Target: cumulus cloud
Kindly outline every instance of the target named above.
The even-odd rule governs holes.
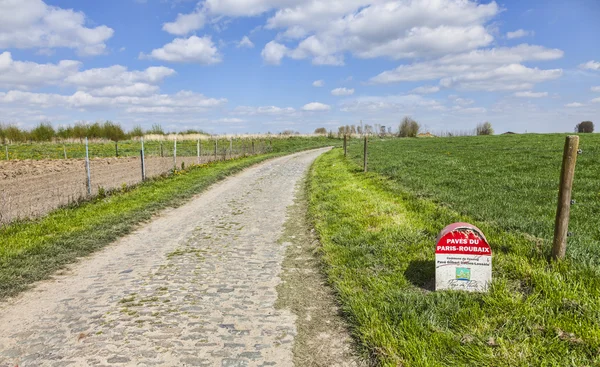
[[[589,89],[593,92],[600,92],[600,86],[594,86]]]
[[[571,103],[565,104],[565,107],[574,108],[583,107],[584,105],[584,104],[577,102],[573,102]]]
[[[178,38],[158,49],[154,49],[149,55],[140,54],[140,58],[151,58],[169,62],[192,63],[197,63],[206,65],[211,64],[215,64],[221,62],[221,57],[210,36],[199,37],[195,36],[187,38]]]
[[[254,48],[254,43],[250,40],[248,36],[245,36],[238,42],[237,47],[240,48]]]
[[[81,66],[80,62],[72,60],[63,60],[55,64],[40,64],[32,62],[14,61],[10,52],[7,51],[0,54],[0,88],[13,89],[20,89],[24,90],[43,87],[42,86],[59,84],[68,76],[78,72]]]
[[[535,33],[532,31],[528,31],[521,29],[511,32],[507,32],[506,37],[508,39],[512,39],[521,38],[527,36],[533,35]]]
[[[593,101],[590,102],[595,103],[600,103],[600,97],[599,98],[595,98],[591,100]]]
[[[435,93],[441,90],[439,86],[421,86],[412,90],[411,93],[418,94],[426,94]]]
[[[261,55],[265,62],[272,65],[280,65],[282,58],[288,53],[288,49],[286,46],[275,41],[270,41],[272,42],[267,43],[261,53]]]
[[[162,112],[166,113],[181,112],[202,112],[208,109],[220,106],[227,103],[226,99],[207,98],[203,95],[189,91],[181,91],[173,95],[161,94],[155,94],[148,96],[127,96],[107,97],[95,96],[86,92],[78,91],[71,95],[65,95],[49,93],[37,93],[18,91],[10,91],[5,93],[0,93],[0,104],[32,106],[38,106],[48,108],[57,108],[102,109],[117,109],[132,113],[149,112]]]
[[[524,91],[522,92],[517,92],[514,94],[516,97],[529,98],[541,98],[546,97],[548,96],[548,92],[536,92],[528,91]]]
[[[467,0],[443,0],[423,2],[417,1],[384,1],[342,0],[333,1],[312,0],[303,2],[293,1],[272,1],[262,9],[277,8],[276,12],[267,22],[267,29],[281,30],[288,37],[290,32],[301,41],[284,56],[300,59],[310,58],[314,64],[343,65],[345,52],[360,58],[388,57],[393,59],[429,57],[474,49],[491,43],[493,38],[488,32],[484,24],[501,10],[496,3],[482,4]]]
[[[312,83],[312,85],[315,87],[323,87],[325,84],[324,80],[317,80]]]
[[[252,116],[257,115],[287,115],[294,114],[296,111],[293,107],[285,107],[285,108],[274,106],[262,106],[258,107],[246,106],[237,106],[232,112],[233,114],[240,115]]]
[[[124,87],[133,85],[137,83],[154,84],[161,83],[165,78],[173,75],[176,73],[173,69],[161,66],[157,67],[150,67],[142,71],[129,71],[127,67],[120,65],[115,65],[105,68],[95,68],[76,73],[66,78],[64,82],[81,88],[88,89],[100,88],[110,86]]]
[[[198,30],[203,28],[205,23],[205,14],[199,9],[189,14],[179,14],[174,22],[164,23],[162,29],[167,32],[174,35],[180,36],[184,36],[193,31]]]
[[[336,88],[331,91],[331,94],[335,96],[346,96],[353,95],[355,91],[354,89],[340,88]]]
[[[86,17],[84,13],[49,5],[41,0],[5,0],[0,2],[0,48],[16,48],[23,49],[34,48],[49,49],[62,47],[76,49],[80,55],[96,55],[104,53],[106,49],[106,41],[112,37],[114,30],[104,25],[91,28],[85,27]]]
[[[328,111],[332,109],[329,105],[318,102],[312,102],[305,105],[301,108],[305,111]]]
[[[420,95],[409,94],[409,95],[374,96],[368,96],[360,97],[345,101],[341,105],[341,110],[345,112],[364,112],[368,113],[389,112],[398,112],[407,113],[422,109],[430,110],[443,111],[447,108],[442,104],[436,100],[424,98]]]
[[[563,57],[563,51],[555,49],[548,49],[541,46],[533,46],[524,44],[510,48],[496,48],[481,50],[475,50],[467,53],[445,56],[436,60],[403,65],[391,70],[383,72],[369,80],[374,84],[382,84],[412,81],[434,80],[439,79],[442,87],[470,90],[484,90],[488,91],[532,89],[533,84],[558,78],[562,75],[562,69],[543,70],[524,66],[519,62],[530,61],[540,61],[557,59]]]
[[[600,70],[600,62],[597,62],[593,60],[580,65],[578,66],[582,69],[589,70]]]

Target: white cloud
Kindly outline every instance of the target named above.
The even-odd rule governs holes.
[[[592,60],[578,66],[582,69],[593,70],[600,70],[600,62],[597,62]]]
[[[331,94],[335,96],[346,96],[353,95],[355,91],[354,89],[340,88],[336,88],[331,91]]]
[[[267,43],[261,53],[261,57],[262,56],[266,63],[273,65],[279,65],[282,59],[286,54],[288,52],[288,48],[284,45],[281,44],[274,41],[269,41],[271,42]]]
[[[455,88],[465,90],[477,90],[492,91],[515,90],[530,89],[537,83],[555,79],[562,75],[562,69],[541,70],[537,68],[529,68],[519,64],[512,64],[485,71],[467,72],[456,76],[444,78],[440,81],[441,85],[447,88]]]
[[[222,118],[215,121],[215,122],[219,123],[232,124],[242,123],[246,121],[245,120],[237,118]]]
[[[278,7],[276,13],[267,21],[267,29],[283,29],[285,33],[293,29],[295,35],[307,35],[287,56],[299,59],[310,58],[314,64],[343,65],[344,53],[348,52],[360,58],[388,57],[394,59],[428,57],[454,52],[466,51],[487,45],[494,40],[483,24],[496,15],[500,10],[496,3],[482,4],[469,0],[395,1],[335,0],[325,3],[320,0],[302,1],[269,1],[271,8]]]
[[[590,101],[593,103],[600,103],[600,96],[599,98],[595,98]]]
[[[535,83],[556,79],[562,75],[562,69],[541,70],[537,68],[529,68],[519,63],[526,61],[539,61],[556,59],[563,56],[563,52],[559,50],[523,44],[513,48],[496,48],[472,51],[467,53],[446,56],[436,60],[410,64],[400,66],[395,69],[384,72],[372,78],[371,83],[380,84],[410,81],[416,81],[440,79],[440,85],[447,88],[453,88],[469,90],[483,90],[490,91],[531,89]]]
[[[142,71],[129,71],[126,66],[115,65],[110,67],[89,69],[72,75],[65,79],[65,83],[86,89],[103,88],[103,87],[112,86],[124,87],[133,85],[137,83],[156,84],[161,83],[165,78],[176,74],[175,70],[165,67],[150,67]]]
[[[512,39],[521,38],[527,36],[533,35],[535,33],[532,31],[528,31],[521,29],[511,32],[507,32],[506,37],[508,39]]]
[[[141,54],[139,58],[152,58],[164,61],[172,62],[208,64],[213,64],[221,62],[221,57],[210,36],[205,36],[201,38],[196,36],[192,36],[188,38],[177,38],[172,41],[161,48],[155,49],[148,55]]]
[[[436,60],[410,64],[402,65],[395,69],[383,72],[369,80],[373,83],[380,84],[410,81],[432,80],[463,73],[488,71],[502,65],[516,64],[521,62],[530,61],[541,61],[558,59],[564,55],[563,51],[556,49],[548,49],[541,46],[533,46],[524,44],[516,47],[508,48],[496,48],[481,50],[477,50],[466,53],[446,56]]]
[[[411,112],[423,109],[428,110],[444,111],[446,108],[439,102],[435,100],[425,98],[419,95],[410,94],[410,95],[373,96],[360,97],[345,101],[341,104],[341,110],[345,112],[355,112],[378,113],[383,111],[390,112],[401,112],[405,114]]]
[[[148,96],[128,96],[106,97],[94,96],[86,92],[78,91],[71,95],[64,95],[48,93],[37,93],[17,91],[10,91],[5,93],[0,93],[0,104],[31,106],[38,106],[46,108],[67,108],[90,109],[115,109],[133,113],[148,112],[202,112],[225,104],[228,100],[224,99],[207,98],[203,95],[189,91],[181,91],[173,95],[161,94],[155,94]]]
[[[546,97],[548,96],[548,92],[536,92],[528,91],[524,91],[522,92],[517,92],[514,94],[516,97],[529,98],[539,98]]]
[[[243,48],[241,47],[248,48],[254,48],[254,43],[250,40],[248,36],[244,36],[239,42],[237,45],[238,48]]]
[[[315,87],[323,87],[325,84],[324,80],[317,80],[312,83],[312,85]]]
[[[55,64],[39,64],[32,62],[14,61],[10,52],[7,51],[0,54],[0,88],[12,89],[12,88],[25,90],[29,89],[42,87],[48,85],[55,85],[60,83],[68,76],[78,72],[81,65],[80,62],[72,60],[63,60]]]
[[[243,106],[237,106],[232,112],[233,114],[240,115],[254,116],[255,115],[288,115],[293,114],[297,111],[294,108],[290,107],[283,108],[275,106],[263,106],[259,107]]]
[[[50,49],[62,47],[76,49],[80,55],[96,55],[104,53],[106,49],[106,41],[111,38],[114,32],[111,28],[103,25],[92,28],[85,27],[86,17],[84,13],[45,4],[42,0],[2,0],[0,4],[0,48],[17,48],[21,49],[34,48]]]
[[[153,94],[159,91],[159,87],[155,85],[152,85],[144,83],[136,83],[131,85],[125,86],[108,86],[97,89],[93,89],[88,92],[92,95],[102,97],[132,96],[148,96]]]
[[[421,86],[412,90],[410,93],[419,94],[426,94],[435,93],[439,91],[440,91],[440,87],[436,86]]]
[[[328,111],[332,109],[329,105],[318,102],[312,102],[305,105],[301,108],[305,111]]]
[[[573,102],[571,103],[565,104],[565,107],[574,108],[583,107],[584,105],[584,104],[577,102]]]
[[[600,86],[594,86],[589,89],[593,92],[600,92]]]
[[[162,29],[167,32],[174,35],[180,36],[184,36],[193,31],[198,30],[203,28],[205,23],[205,14],[199,9],[189,14],[179,14],[174,22],[164,23]]]

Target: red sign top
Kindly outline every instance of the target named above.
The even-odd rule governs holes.
[[[436,247],[436,254],[451,254],[474,255],[491,256],[492,254],[491,248],[482,232],[476,227],[467,223],[456,223],[446,227],[439,235]]]

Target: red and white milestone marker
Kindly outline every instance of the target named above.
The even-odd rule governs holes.
[[[483,233],[476,226],[466,223],[454,223],[444,228],[438,237],[436,248],[436,290],[461,290],[477,292],[486,292],[492,279],[492,251]]]

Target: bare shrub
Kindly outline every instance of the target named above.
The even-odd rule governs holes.
[[[415,137],[418,135],[420,128],[419,124],[409,116],[405,116],[402,121],[399,128],[399,136],[402,137]]]
[[[485,123],[478,124],[476,128],[476,135],[493,135],[494,133],[494,131],[490,122],[483,122]]]

